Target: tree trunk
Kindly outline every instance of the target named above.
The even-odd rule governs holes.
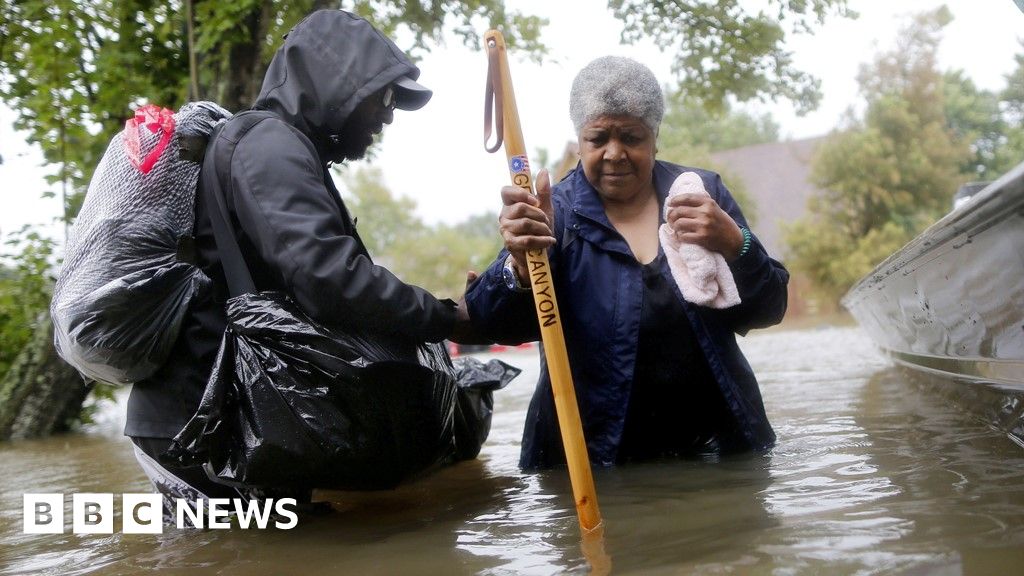
[[[246,42],[235,42],[229,51],[221,101],[222,106],[233,112],[239,112],[251,108],[259,94],[262,84],[265,68],[262,58],[262,41],[265,37],[271,14],[272,3],[264,2],[255,6],[240,20],[240,27],[246,31]]]
[[[35,334],[15,360],[0,382],[0,440],[46,436],[53,433],[67,430],[70,424],[79,414],[90,388],[79,374],[58,356],[54,347],[52,323],[47,313]]]

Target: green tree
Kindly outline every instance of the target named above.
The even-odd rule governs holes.
[[[287,3],[273,0],[238,0],[230,3],[205,0],[0,0],[0,98],[19,113],[15,126],[41,147],[47,162],[62,167],[53,178],[67,185],[67,218],[77,212],[76,193],[82,192],[104,147],[129,114],[129,107],[147,101],[175,108],[188,99],[214,99],[233,111],[249,107],[258,92],[263,72],[281,36],[304,15],[317,8],[343,7],[366,16],[388,35],[406,31],[414,56],[441,44],[448,30],[470,46],[479,47],[479,32],[489,27],[501,27],[510,46],[539,60],[547,52],[540,38],[545,19],[507,9],[503,0],[437,0],[427,3],[416,0],[302,0]],[[680,60],[676,72],[690,93],[713,108],[724,105],[726,94],[740,99],[792,97],[804,109],[813,107],[818,98],[816,81],[793,67],[790,54],[783,49],[786,22],[790,31],[805,31],[831,13],[850,15],[845,0],[769,0],[770,12],[749,8],[734,0],[710,3],[697,0],[662,2],[611,0],[607,5],[624,23],[623,40],[632,42],[649,35],[667,50],[674,46]]]
[[[454,226],[441,224],[431,228],[425,236],[416,239],[407,238],[395,245],[391,255],[394,261],[394,271],[404,280],[423,287],[440,297],[458,298],[465,290],[467,271],[482,272],[502,247],[502,242],[497,230],[497,215],[481,215]],[[490,221],[489,230],[482,234],[477,222]]]
[[[144,95],[156,101],[175,102],[182,100],[188,70],[182,47],[175,42],[178,27],[172,26],[173,5],[141,0],[81,2],[69,0],[37,1],[0,0],[0,98],[19,114],[14,127],[27,131],[30,141],[39,145],[47,162],[60,168],[49,180],[65,183],[66,216],[78,211],[71,192],[83,188],[111,136],[119,129],[129,111],[128,106]]]
[[[958,136],[946,121],[945,76],[937,69],[936,56],[942,29],[952,19],[945,7],[919,16],[902,33],[895,49],[878,55],[872,65],[863,67],[858,81],[868,104],[863,119],[851,118],[849,129],[833,134],[820,149],[811,169],[814,183],[825,192],[809,201],[808,214],[786,230],[794,268],[807,274],[826,298],[837,299],[858,279],[950,208],[952,195],[960,183],[968,178],[965,170],[971,155],[968,141]]]
[[[214,99],[232,111],[249,108],[258,93],[264,71],[282,35],[304,15],[318,8],[344,6],[366,16],[388,34],[404,29],[410,31],[414,54],[439,43],[446,28],[472,45],[480,45],[477,30],[496,25],[504,29],[509,44],[537,57],[545,54],[538,38],[544,19],[507,10],[501,0],[440,0],[426,4],[413,0],[301,1],[245,0],[218,2],[211,0],[0,0],[0,99],[18,113],[14,127],[27,132],[31,141],[39,145],[47,162],[62,167],[51,179],[66,184],[66,219],[76,215],[80,197],[105,146],[131,113],[129,107],[148,101],[175,108],[189,99]]]
[[[395,198],[384,183],[382,171],[378,168],[374,167],[345,172],[344,181],[347,188],[346,203],[357,221],[357,228],[372,257],[384,266],[390,266],[389,260],[392,249],[400,239],[418,238],[426,234],[426,225],[415,215],[416,201],[403,197]]]
[[[944,89],[945,111],[948,125],[959,138],[970,143],[972,153],[963,169],[974,179],[983,181],[994,180],[1024,160],[1024,127],[1017,112],[1024,99],[1015,100],[1012,90],[1015,73],[1007,76],[1009,86],[1000,93],[978,89],[963,71],[946,72]],[[1024,62],[1023,56],[1017,55],[1018,69]]]
[[[405,282],[420,286],[440,297],[458,298],[464,291],[467,270],[482,271],[501,248],[502,242],[497,230],[497,214],[480,214],[455,225],[439,224],[432,227],[425,224],[415,215],[416,201],[403,197],[395,197],[385,184],[380,170],[376,168],[363,168],[345,175],[346,191],[345,198],[358,222],[358,230],[375,262],[386,267]]]
[[[978,89],[972,80],[962,71],[948,71],[944,76],[943,93],[947,123],[959,139],[972,142],[972,154],[963,168],[966,173],[975,175],[978,179],[991,179],[993,172],[1002,173],[1005,169],[1001,153],[1006,126],[1001,116],[998,95],[990,91]]]
[[[659,135],[659,148],[672,149],[698,148],[709,152],[713,152],[757,144],[779,141],[779,126],[768,113],[757,115],[745,111],[734,110],[731,105],[726,104],[719,110],[709,110],[699,102],[687,97],[681,90],[668,93],[666,110]]]
[[[698,0],[651,1],[647,0],[610,0],[609,5],[616,17],[625,23],[622,39],[628,43],[649,36],[664,49],[674,49],[676,56],[673,69],[689,95],[714,110],[724,109],[730,95],[741,102],[757,99],[791,99],[802,112],[813,110],[820,101],[819,81],[794,67],[792,53],[785,49],[785,34],[809,32],[829,15],[856,16],[847,6],[846,0],[769,0],[760,4],[765,8],[754,8],[751,3],[738,0],[720,0],[713,2]]]
[[[1002,149],[1002,156],[1007,157],[1007,162],[1000,166],[1008,168],[1024,160],[1024,49],[1022,52],[1015,55],[1016,69],[1006,76],[1006,86],[1000,94],[1001,108],[1005,124],[1008,128],[1005,143]],[[1023,49],[1024,47],[1024,39],[1021,43]]]
[[[2,255],[9,264],[0,268],[0,379],[8,369],[15,358],[36,330],[41,312],[47,310],[52,292],[53,279],[50,273],[54,245],[53,241],[27,229],[12,234],[6,245],[12,250]]]
[[[1006,76],[1006,87],[1002,92],[1001,97],[1006,105],[1007,120],[1017,126],[1024,126],[1024,52],[1015,55],[1016,69]],[[1021,41],[1022,48],[1024,48],[1024,40]]]

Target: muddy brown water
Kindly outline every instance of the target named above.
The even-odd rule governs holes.
[[[332,514],[302,518],[293,530],[167,530],[161,535],[120,534],[117,518],[114,535],[82,535],[66,534],[30,535],[22,532],[22,499],[27,492],[82,493],[123,493],[151,491],[120,432],[124,404],[102,407],[99,422],[83,433],[42,440],[0,444],[0,574],[378,574],[545,574],[586,573],[593,567],[616,574],[1024,574],[1024,448],[983,416],[987,411],[1014,411],[1021,400],[1009,392],[959,394],[954,387],[894,369],[857,328],[759,333],[741,341],[758,376],[779,443],[769,454],[720,460],[662,462],[595,471],[595,483],[606,527],[603,542],[582,542],[565,471],[523,475],[516,467],[523,419],[537,371],[536,352],[518,351],[498,355],[526,371],[498,396],[493,432],[479,459],[452,467],[390,491],[343,494]],[[980,409],[967,404],[964,397],[989,403]]]

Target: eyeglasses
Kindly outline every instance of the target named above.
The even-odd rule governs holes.
[[[396,101],[394,89],[392,85],[388,85],[385,89],[383,93],[382,100],[382,104],[384,108],[390,110],[394,110],[396,106]]]

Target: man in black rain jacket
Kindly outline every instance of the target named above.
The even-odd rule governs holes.
[[[423,289],[402,282],[389,271],[373,263],[330,176],[329,164],[362,157],[384,125],[392,122],[394,109],[419,110],[433,94],[416,82],[420,72],[401,50],[364,20],[337,9],[313,12],[291,31],[271,62],[254,108],[273,113],[244,132],[238,129],[239,122],[229,121],[209,144],[208,155],[221,146],[234,145],[228,181],[220,181],[236,235],[257,289],[286,291],[309,316],[326,324],[338,323],[435,343],[468,327],[466,312],[450,300],[440,301]],[[215,287],[192,303],[170,359],[151,379],[135,384],[130,395],[125,435],[132,437],[140,463],[161,492],[189,496],[190,488],[210,497],[234,497],[234,491],[209,480],[201,468],[167,468],[155,461],[197,409],[226,324],[224,306],[229,292],[215,245],[208,206],[202,189],[197,196],[195,235],[198,262]]]

